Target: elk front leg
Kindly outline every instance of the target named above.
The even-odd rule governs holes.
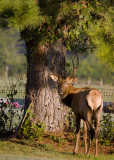
[[[75,155],[77,153],[78,147],[78,141],[79,137],[80,123],[80,119],[78,118],[76,118],[76,129],[75,140],[75,144],[73,154]]]
[[[84,122],[84,146],[85,144],[84,154],[88,153],[87,152],[87,126],[85,120]]]

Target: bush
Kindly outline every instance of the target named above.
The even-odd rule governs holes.
[[[2,99],[4,98],[0,99],[0,134],[3,134],[4,132],[11,131],[17,127],[16,124],[15,122],[14,124],[15,118],[17,122],[19,120],[21,119],[21,116],[19,112],[20,104],[19,106],[18,102],[13,102],[13,103],[8,99]],[[20,109],[21,113],[22,113],[22,112]]]
[[[109,114],[105,115],[103,115],[103,119],[101,121],[99,134],[99,138],[101,143],[106,145],[110,145],[111,142],[114,142],[113,131],[113,122],[111,120],[112,116]]]
[[[2,99],[0,102],[0,131],[3,130],[5,131],[5,124],[7,123],[8,117],[5,112],[5,108],[7,107],[6,103],[2,102],[4,101]]]
[[[18,134],[19,137],[21,137],[29,139],[33,140],[32,139],[36,138],[40,140],[41,140],[41,139],[43,136],[44,129],[45,125],[42,123],[34,123],[33,121],[34,115],[31,110],[32,109],[28,109],[26,113],[26,116],[23,124],[22,125],[22,126]]]

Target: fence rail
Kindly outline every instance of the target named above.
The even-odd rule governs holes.
[[[103,96],[103,100],[104,104],[103,111],[106,113],[114,113],[114,89],[107,89],[99,88],[99,89],[101,92]],[[16,101],[21,105],[25,104],[24,103],[25,95],[25,88],[17,88],[17,94],[14,95],[14,100]],[[0,89],[0,98],[8,98],[9,93],[10,95],[11,90],[6,87],[2,87],[2,89]]]
[[[25,99],[25,89],[17,88],[17,94],[12,98],[14,98],[14,102],[18,102],[21,107],[19,108],[10,108],[11,106],[5,109],[5,113],[9,116],[9,120],[10,120],[6,125],[6,130],[11,130],[17,126],[18,126],[20,120],[21,120],[23,113],[22,106],[24,105]],[[112,121],[114,122],[114,90],[112,89],[101,89],[103,88],[99,89],[102,93],[104,101],[103,106],[102,116],[103,115],[109,113],[110,113],[112,117]],[[10,94],[11,90],[6,87],[5,87],[1,89],[0,90],[0,100],[1,98],[6,99],[8,98],[8,94]],[[71,124],[71,126],[75,126],[74,123],[75,125],[74,118],[74,114],[71,112],[69,115],[69,121]],[[13,115],[14,113],[14,117]],[[11,121],[12,119],[12,123]]]
[[[24,99],[25,97],[25,89],[23,88],[16,88],[17,94],[14,95],[14,98],[17,99]],[[11,93],[11,89],[9,89],[6,87],[2,87],[2,90],[0,86],[0,97],[7,98],[9,97],[7,96]]]

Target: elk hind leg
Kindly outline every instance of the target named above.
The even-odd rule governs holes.
[[[85,120],[84,123],[84,143],[85,147],[84,150],[84,154],[88,153],[87,152],[87,126]]]
[[[98,131],[100,122],[101,112],[101,111],[103,107],[103,103],[102,102],[101,106],[99,106],[94,115],[95,123],[95,156],[98,156],[98,151],[97,147],[98,141]]]
[[[100,120],[100,118],[95,118],[95,156],[98,156],[98,151],[97,147],[98,141],[98,131]]]
[[[89,142],[87,151],[86,155],[89,155],[90,153],[90,145],[91,145],[94,134],[94,131],[92,121],[92,117],[90,115],[88,118],[88,123],[90,127],[89,128]],[[86,124],[87,124],[87,123],[86,122]]]
[[[80,119],[78,118],[76,118],[76,129],[75,140],[75,144],[73,154],[75,155],[77,153],[78,147],[78,141],[79,137],[80,123]]]

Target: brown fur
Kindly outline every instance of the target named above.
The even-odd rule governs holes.
[[[71,83],[72,83],[77,79],[73,78],[66,77],[68,78],[65,79],[59,78],[58,80],[58,77],[54,75],[51,75],[51,77],[54,81],[58,81],[58,91],[61,97],[62,102],[68,106],[71,107],[76,117],[76,140],[73,154],[77,153],[78,142],[80,126],[80,120],[83,119],[84,121],[84,134],[85,150],[85,154],[89,155],[89,150],[91,142],[95,134],[95,155],[98,155],[97,149],[98,137],[98,131],[100,120],[101,111],[103,106],[103,99],[101,94],[100,91],[94,88],[85,87],[81,88],[74,88]],[[87,129],[89,130],[90,136],[89,144],[87,150]],[[95,122],[95,130],[93,127],[93,119]]]

